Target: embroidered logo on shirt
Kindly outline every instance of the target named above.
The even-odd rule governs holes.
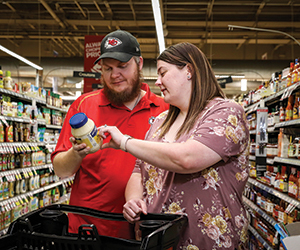
[[[111,37],[110,37],[106,40],[105,44],[105,48],[107,49],[116,48],[114,47],[118,46],[122,44],[122,41],[117,38]]]

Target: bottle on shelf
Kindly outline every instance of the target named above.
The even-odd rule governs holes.
[[[293,109],[294,97],[295,96],[291,95],[288,97],[288,101],[285,112],[285,121],[288,121],[293,119]]]
[[[279,113],[279,120],[280,122],[284,122],[285,120],[285,107],[283,102],[281,100],[280,104]]]
[[[289,176],[288,185],[288,195],[291,197],[296,199],[297,198],[298,190],[298,179],[296,169],[295,167],[291,167],[291,172]]]
[[[292,75],[294,68],[294,62],[290,62],[290,66],[288,75],[287,76],[287,87],[291,86],[292,84]]]
[[[293,109],[293,120],[296,119],[300,118],[299,117],[299,106],[300,96],[300,92],[296,92],[295,97],[295,99]]]
[[[286,166],[283,166],[282,164],[281,169],[281,173],[279,179],[279,190],[283,193],[288,193],[288,177],[286,169]]]
[[[297,198],[300,202],[300,170],[297,170],[297,176],[298,180],[297,185],[298,193],[297,194]]]
[[[283,223],[286,224],[287,224],[287,213],[285,211],[287,207],[287,203],[283,200],[281,200],[279,205],[278,216],[278,221]]]
[[[282,128],[280,128],[280,131],[278,135],[278,155],[276,156],[281,157],[288,158],[288,150],[289,140],[287,135],[283,133],[284,129]]]
[[[0,88],[4,88],[3,81],[3,73],[1,65],[0,67]]]
[[[274,185],[274,189],[280,191],[280,177],[281,167],[279,164],[277,167],[277,172],[275,178]]]
[[[297,83],[298,79],[298,74],[299,62],[297,58],[295,59],[294,68],[292,73],[292,77],[291,81],[292,79],[292,84],[293,84]]]
[[[12,82],[11,73],[10,71],[6,71],[5,73],[5,77],[3,79],[4,88],[8,90],[12,90]]]

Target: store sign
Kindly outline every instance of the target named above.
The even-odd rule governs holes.
[[[83,92],[85,93],[93,91],[93,84],[97,85],[101,84],[100,79],[100,65],[94,63],[98,58],[100,55],[100,48],[101,42],[104,37],[105,36],[90,35],[86,35],[85,38],[84,68],[84,72],[89,73],[88,76],[91,72],[95,73],[99,73],[99,77],[90,77],[84,76],[84,85]]]
[[[73,77],[77,77],[90,78],[99,79],[101,75],[100,73],[88,72],[77,71],[73,71]]]

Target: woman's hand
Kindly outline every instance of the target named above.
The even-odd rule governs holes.
[[[72,144],[72,148],[75,153],[79,155],[82,159],[87,155],[89,154],[90,148],[91,147],[86,146],[85,142],[80,144],[76,143],[76,141],[74,137],[70,137],[69,139]]]
[[[140,220],[140,214],[142,213],[146,215],[147,213],[147,207],[145,202],[141,199],[132,199],[128,201],[127,201],[123,207],[123,215],[126,220],[131,223],[132,223],[136,222]]]
[[[119,130],[116,126],[109,126],[105,125],[98,128],[100,136],[104,139],[108,136],[105,135],[108,134],[111,136],[111,140],[109,142],[102,144],[101,149],[109,148],[120,149],[120,147],[121,141],[124,136]]]

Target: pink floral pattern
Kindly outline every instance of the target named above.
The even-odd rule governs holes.
[[[184,142],[189,139],[198,141],[209,147],[221,156],[222,160],[216,164],[200,172],[191,174],[178,174],[159,169],[138,159],[134,172],[141,172],[144,185],[144,195],[149,212],[180,213],[186,214],[189,219],[189,224],[180,241],[177,249],[184,250],[193,250],[248,249],[247,242],[247,232],[248,222],[242,202],[242,193],[248,177],[249,169],[248,159],[249,155],[249,136],[248,125],[245,114],[241,106],[233,101],[216,98],[210,102],[200,116],[193,129],[186,135],[180,137],[176,142]],[[158,116],[146,136],[146,140],[159,141],[168,143],[164,138],[160,139],[158,136],[160,132],[158,128],[166,117],[167,111]]]

